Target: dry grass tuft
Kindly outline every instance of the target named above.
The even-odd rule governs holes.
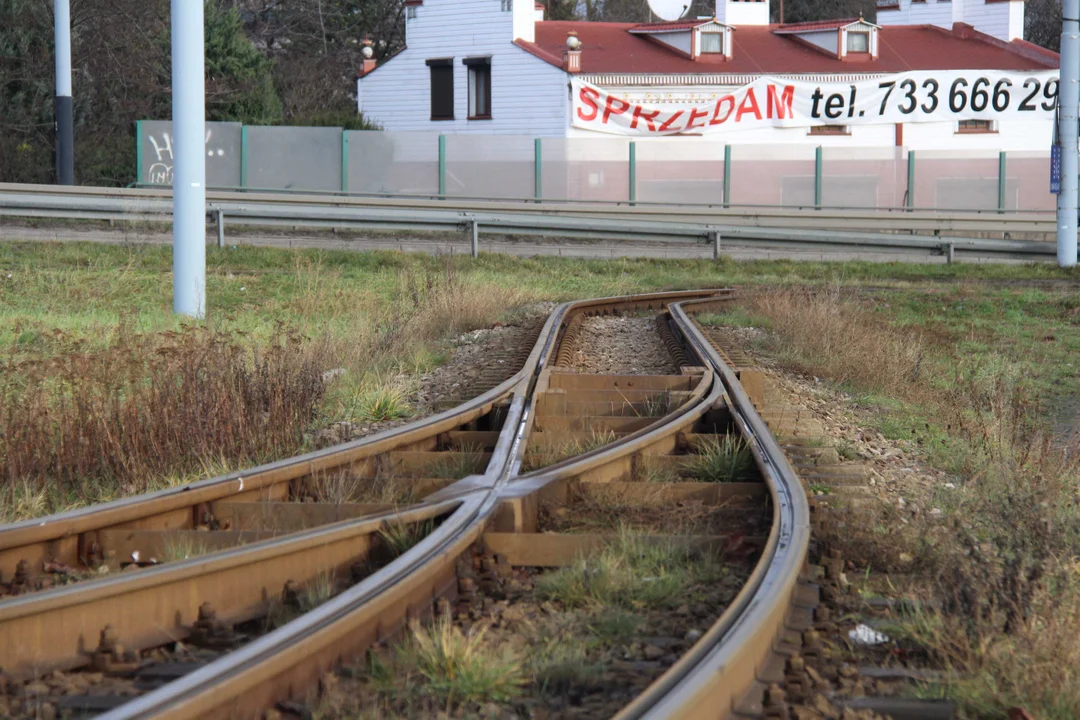
[[[1080,465],[1074,452],[1053,442],[1043,420],[1047,415],[1015,367],[993,355],[976,362],[947,352],[938,365],[951,375],[945,384],[917,375],[924,352],[919,338],[883,327],[874,312],[840,298],[835,290],[768,292],[753,300],[753,311],[770,319],[783,363],[907,401],[900,410],[931,419],[926,425],[928,458],[960,479],[956,489],[937,492],[932,499],[943,511],[943,520],[926,515],[898,518],[895,510],[887,507],[872,521],[864,517],[834,524],[821,538],[829,547],[840,548],[846,558],[873,569],[917,572],[929,603],[913,618],[901,621],[895,632],[915,640],[948,674],[944,693],[960,703],[964,717],[1006,717],[1009,707],[1021,707],[1042,720],[1063,720],[1080,716],[1080,564]]]
[[[155,478],[195,473],[208,467],[253,462],[297,452],[324,392],[325,347],[283,330],[252,351],[240,339],[201,328],[149,337],[127,332],[107,351],[87,352],[76,342],[50,358],[0,362],[0,475],[10,499],[22,504],[27,514],[54,510],[61,497],[74,504],[87,499],[100,499],[100,486],[114,484],[123,495],[150,489]],[[44,503],[35,499],[42,488],[50,490]]]
[[[783,339],[779,348],[784,360],[798,369],[817,375],[825,375],[839,382],[849,382],[864,388],[873,388],[903,396],[907,388],[919,375],[924,349],[920,338],[886,327],[882,321],[856,303],[842,298],[838,285],[821,289],[810,288],[766,291],[748,298],[748,307],[754,314],[768,318],[773,330]]]

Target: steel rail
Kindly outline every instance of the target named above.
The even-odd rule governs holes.
[[[379,638],[371,631],[372,618],[402,605],[402,595],[413,596],[416,586],[429,587],[428,574],[454,565],[454,560],[476,541],[488,522],[497,523],[504,489],[521,464],[525,436],[535,414],[535,391],[515,398],[512,414],[514,432],[503,434],[499,442],[510,444],[505,463],[494,476],[490,471],[482,477],[470,477],[443,493],[483,503],[467,524],[457,523],[453,534],[445,536],[436,550],[409,553],[393,565],[397,574],[391,583],[376,575],[295,621],[156,691],[136,699],[102,717],[112,720],[123,718],[152,718],[254,717],[275,701],[316,680],[320,671],[358,653]],[[665,293],[562,304],[552,314],[552,320],[561,327],[569,312],[604,306],[652,306],[688,296],[716,295],[715,290],[684,293]],[[555,334],[542,335],[530,360],[533,384],[555,351]],[[683,409],[700,402],[700,391]],[[635,436],[620,442],[620,446],[634,445]],[[343,647],[342,637],[353,638],[350,648]],[[433,593],[428,595],[428,613],[432,605]]]
[[[730,368],[697,329],[685,311],[693,302],[674,304],[671,313],[698,355],[706,359],[724,386],[733,417],[749,444],[767,483],[773,506],[773,525],[760,562],[734,601],[697,644],[618,716],[616,720],[658,719],[701,720],[729,717],[754,689],[760,675],[781,639],[790,610],[794,603],[797,585],[808,556],[810,533],[810,506],[799,478]]]
[[[394,197],[347,197],[313,194],[209,192],[207,214],[223,213],[227,220],[244,224],[281,224],[346,227],[350,217],[356,223],[365,222],[366,212],[386,211],[397,229],[446,230],[446,215],[457,217],[462,222],[505,215],[552,216],[640,222],[683,222],[701,226],[868,231],[883,233],[1024,233],[1050,236],[1056,229],[1052,214],[987,211],[888,211],[829,208],[719,207],[638,203],[527,202],[457,198],[425,199]],[[109,188],[64,188],[0,184],[0,215],[109,220],[163,220],[171,211],[171,191]],[[439,213],[436,228],[426,224],[422,212]],[[364,227],[379,228],[376,215]],[[346,211],[344,215],[325,215],[330,210]]]
[[[266,604],[252,601],[253,595],[265,600],[266,590],[284,578],[305,580],[328,568],[339,568],[348,557],[362,556],[367,546],[355,539],[370,536],[388,516],[384,515],[340,523],[210,556],[142,571],[136,574],[83,583],[0,602],[0,664],[17,677],[79,664],[86,659],[93,638],[110,612],[116,617],[118,630],[128,647],[141,648],[182,636],[182,628],[163,628],[162,616],[192,617],[198,603],[208,596],[221,603],[229,620],[250,617]],[[415,520],[458,508],[431,538],[420,543],[420,549],[379,572],[380,581],[364,581],[341,596],[351,598],[358,608],[388,588],[383,581],[389,576],[402,579],[392,604],[386,607],[398,613],[395,623],[399,626],[413,607],[431,607],[431,599],[447,592],[454,579],[444,571],[435,578],[403,580],[406,567],[421,554],[429,561],[447,557],[443,540],[465,548],[476,538],[477,518],[492,513],[498,488],[519,465],[525,428],[531,412],[523,400],[554,347],[554,329],[560,326],[569,303],[552,314],[515,387],[509,414],[491,463],[481,481],[483,503],[474,496],[440,502],[435,499],[404,516]],[[716,295],[714,290],[620,297],[605,301],[612,306],[649,307],[673,300]],[[293,558],[270,579],[257,574],[221,582],[229,568],[250,567],[281,557]],[[362,624],[354,628],[364,639],[371,631]],[[326,641],[341,642],[341,634],[335,631]],[[155,613],[138,612],[152,606]],[[463,481],[475,483],[479,478],[473,477]]]

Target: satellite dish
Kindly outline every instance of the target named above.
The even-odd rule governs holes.
[[[648,0],[649,7],[654,14],[666,21],[672,21],[679,20],[689,10],[690,4],[690,0]]]

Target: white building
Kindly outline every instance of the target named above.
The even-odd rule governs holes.
[[[1056,101],[1058,54],[1023,41],[1023,0],[881,0],[877,25],[860,19],[769,25],[769,0],[717,0],[715,17],[644,24],[543,21],[543,8],[529,0],[408,0],[406,48],[378,66],[368,61],[358,82],[358,109],[390,133],[419,132],[447,137],[446,192],[487,196],[539,196],[575,198],[713,202],[721,191],[732,203],[789,205],[815,202],[815,153],[824,158],[824,203],[893,208],[915,201],[916,207],[1052,208],[1047,169]],[[417,136],[415,141],[394,140],[395,172],[411,177],[393,182],[373,177],[372,187],[416,189],[429,174],[428,141]],[[919,155],[914,186],[908,187],[910,151]],[[543,138],[543,162],[534,162],[532,138]],[[638,167],[636,174],[626,168],[628,150]],[[1010,152],[1007,172],[999,161],[1000,151]],[[531,168],[542,164],[544,174],[533,179]]]
[[[628,101],[657,106],[682,106],[711,100],[765,76],[821,83],[853,83],[911,71],[1002,71],[1022,74],[1057,69],[1058,55],[1022,40],[1023,1],[999,0],[882,0],[877,26],[860,19],[770,26],[768,1],[718,0],[715,19],[643,24],[542,21],[543,8],[529,0],[411,0],[407,4],[406,49],[376,68],[371,62],[358,81],[359,110],[388,130],[573,137],[600,134],[574,124],[571,77]],[[966,148],[1047,151],[1053,126],[1044,112],[1039,117],[866,124],[856,122],[762,128],[718,134],[737,144],[781,143],[860,146],[902,146],[922,150]],[[580,43],[579,50],[567,50],[572,34]]]

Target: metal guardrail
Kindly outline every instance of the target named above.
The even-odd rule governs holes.
[[[1039,260],[1057,256],[1053,243],[1024,240],[966,237],[961,233],[1054,233],[1053,219],[1032,214],[894,212],[817,210],[747,209],[653,205],[586,205],[489,201],[467,203],[454,199],[420,201],[401,198],[346,198],[329,195],[286,195],[208,192],[207,214],[217,222],[219,244],[224,244],[226,224],[405,231],[472,232],[473,254],[477,254],[480,235],[570,237],[593,240],[710,243],[718,256],[724,243],[745,247],[900,253],[988,259]],[[167,221],[173,205],[170,191],[99,188],[65,188],[0,184],[0,216],[125,221]]]

